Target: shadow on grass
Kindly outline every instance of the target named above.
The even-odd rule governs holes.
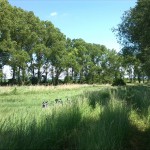
[[[27,122],[23,120],[21,120],[19,125],[10,127],[6,128],[8,127],[3,128],[3,126],[0,126],[0,149],[7,149],[18,150],[22,149],[26,150],[30,149],[51,150],[60,150],[69,148],[74,147],[74,143],[72,140],[72,134],[78,125],[81,119],[81,114],[77,106],[69,109],[62,111],[58,113],[53,112],[52,116],[48,115],[43,117],[40,122],[36,119],[30,118],[33,119],[28,125]]]
[[[101,150],[99,149],[108,150],[119,150],[123,149],[124,142],[125,138],[126,137],[130,127],[130,123],[128,117],[128,110],[123,104],[115,102],[115,106],[113,102],[109,102],[105,107],[102,113],[97,119],[92,118],[84,120],[83,120],[81,128],[81,132],[79,137],[80,145],[79,149],[92,150],[90,149],[97,150]]]
[[[99,149],[108,150],[124,150],[128,149],[137,150],[149,150],[150,148],[149,137],[150,139],[150,128],[144,132],[142,132],[136,128],[138,127],[132,125],[129,119],[129,113],[130,109],[122,102],[114,102],[110,101],[104,108],[103,112],[99,116],[98,118],[88,118],[90,117],[83,118],[80,111],[78,107],[75,106],[70,109],[57,113],[55,112],[51,115],[45,115],[39,123],[36,119],[33,119],[31,123],[27,125],[23,119],[17,127],[7,128],[1,129],[4,127],[0,125],[0,148],[1,150],[5,149],[18,150],[22,149],[26,150],[30,149],[41,150],[85,150],[101,150]]]
[[[132,108],[136,110],[140,113],[142,114],[146,114],[148,110],[148,108],[150,105],[150,88],[147,86],[127,86],[125,87],[120,87],[116,89],[111,89],[111,95],[113,95],[116,99],[120,99],[121,100],[126,101],[126,102],[128,106],[132,106]]]
[[[128,108],[128,110],[134,109],[140,115],[147,116],[149,112],[150,101],[149,96],[150,98],[150,88],[147,86],[128,86],[124,87],[119,87],[116,89],[96,91],[88,93],[86,93],[86,97],[87,96],[89,101],[89,105],[94,109],[96,105],[97,104],[105,106],[104,112],[102,114],[100,118],[102,119],[98,120],[93,120],[92,122],[91,118],[88,123],[85,124],[91,124],[91,126],[87,126],[85,125],[84,129],[86,130],[82,135],[85,137],[80,139],[80,143],[83,140],[82,145],[88,149],[122,149],[143,150],[147,149],[146,150],[150,149],[149,138],[150,140],[150,128],[144,131],[139,130],[138,127],[134,126],[133,125],[128,118],[129,118],[128,114],[122,107],[120,112],[120,107],[123,103],[124,107],[124,108]],[[112,99],[117,99],[122,103],[119,103],[119,106],[115,111],[113,107],[109,107],[110,104]],[[88,144],[89,143],[87,147],[83,143],[87,143],[88,140]],[[117,107],[116,103],[114,106]],[[85,132],[88,131],[88,135],[87,132]]]
[[[85,94],[85,95],[88,99],[89,102],[88,102],[90,106],[94,109],[96,106],[96,104],[103,105],[107,105],[111,98],[111,96],[109,90],[105,89],[103,90],[98,91],[94,91],[86,93]]]
[[[27,123],[26,120],[21,120],[20,124],[12,126],[7,127],[8,122],[0,125],[0,150],[5,149],[18,150],[22,149],[26,150],[30,149],[55,150],[100,150],[127,150],[125,149],[139,150],[150,149],[149,139],[150,137],[150,129],[148,129],[143,132],[137,129],[137,127],[132,125],[129,118],[130,107],[123,101],[129,101],[128,104],[138,103],[140,102],[136,102],[136,97],[141,94],[133,93],[138,91],[142,89],[139,88],[131,89],[127,87],[124,89],[120,88],[116,90],[112,90],[111,92],[108,90],[97,91],[86,94],[89,99],[89,105],[95,108],[97,103],[103,106],[103,110],[97,118],[91,117],[87,117],[83,118],[77,103],[69,108],[65,108],[58,112],[52,112],[52,114],[43,116],[39,121],[34,118],[30,118],[32,119],[31,123]],[[117,101],[111,99],[112,95],[119,98],[123,97],[123,100]],[[134,99],[128,99],[129,94],[133,95]],[[147,110],[147,105],[142,105],[142,109],[146,108]],[[144,100],[148,98],[148,95],[145,95]],[[146,91],[146,94],[149,91],[143,90],[142,92]],[[129,92],[133,92],[132,94]],[[122,94],[126,94],[125,96]]]
[[[133,150],[150,150],[150,141],[149,143],[150,135],[150,128],[149,128],[144,131],[139,130],[136,126],[132,125],[131,124],[130,129],[127,136],[126,141],[124,148],[126,149]]]
[[[57,113],[53,112],[51,116],[47,115],[39,122],[34,118],[31,123],[27,125],[25,121],[21,120],[20,124],[16,127],[12,126],[12,128],[6,128],[4,129],[0,128],[0,149],[7,149],[18,150],[22,149],[27,150],[27,149],[57,150],[101,150],[99,149],[108,150],[120,150],[124,144],[124,140],[127,134],[130,127],[128,116],[128,109],[120,102],[115,104],[110,101],[104,109],[102,113],[98,118],[88,118],[90,117],[82,118],[81,113],[78,107],[76,105],[70,109]]]

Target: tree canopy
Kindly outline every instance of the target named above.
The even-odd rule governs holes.
[[[123,46],[122,53],[124,56],[127,55],[133,58],[136,58],[137,61],[140,61],[138,68],[144,71],[146,75],[146,76],[150,77],[150,12],[150,1],[148,0],[138,0],[136,6],[125,12],[122,18],[122,20],[121,24],[119,24],[117,29],[116,30],[119,41]],[[132,59],[130,62],[130,64],[132,60],[133,61]]]
[[[125,46],[121,53],[117,53],[114,49],[110,50],[103,45],[85,42],[83,39],[72,39],[68,38],[57,28],[49,21],[42,21],[30,11],[26,11],[20,8],[14,7],[9,4],[7,0],[0,0],[0,81],[2,85],[6,79],[6,75],[2,72],[2,68],[6,65],[11,66],[12,78],[6,83],[17,84],[52,84],[56,85],[61,83],[61,78],[64,78],[64,83],[112,83],[114,79],[120,78],[124,78],[125,71],[132,75],[133,68],[135,75],[141,76],[141,72],[145,67],[145,72],[148,73],[146,69],[149,64],[147,57],[149,57],[149,44],[148,42],[149,38],[147,34],[149,30],[149,21],[147,21],[145,17],[149,17],[148,14],[149,4],[146,4],[146,1],[139,1],[136,7],[125,13],[122,19],[122,24],[119,25],[117,31],[121,41]],[[145,14],[143,10],[141,14],[139,13],[144,6]],[[136,62],[129,60],[133,59],[133,55]],[[142,15],[143,20],[138,19]],[[143,30],[143,22],[145,27]],[[124,59],[126,55],[128,59]],[[138,55],[142,53],[142,56]]]

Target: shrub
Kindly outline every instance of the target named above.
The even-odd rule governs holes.
[[[38,78],[33,76],[32,78],[31,76],[31,80],[30,78],[32,85],[34,85],[38,83]]]
[[[73,83],[73,81],[72,76],[66,76],[64,80],[64,83]]]
[[[118,78],[114,80],[112,86],[125,86],[126,84],[124,80],[120,78],[119,80]]]

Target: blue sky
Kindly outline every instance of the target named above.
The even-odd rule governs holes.
[[[104,45],[108,48],[112,49],[113,48],[119,51],[120,46],[119,45],[114,34],[111,30],[113,27],[117,27],[117,24],[121,23],[121,17],[124,12],[125,11],[130,9],[130,7],[134,7],[136,4],[136,0],[8,0],[11,5],[23,8],[25,10],[34,12],[34,14],[42,20],[48,20],[50,21],[58,28],[68,37],[72,39],[77,38],[81,38],[90,43],[95,43]]]

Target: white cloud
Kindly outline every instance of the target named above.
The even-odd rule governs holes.
[[[50,13],[50,17],[51,15],[53,17],[58,15],[58,13],[57,12],[54,12]]]

